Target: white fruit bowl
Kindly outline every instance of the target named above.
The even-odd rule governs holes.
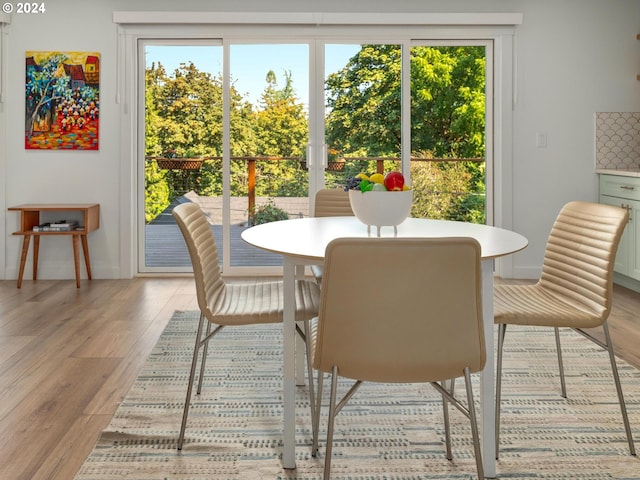
[[[394,233],[397,233],[397,226],[410,215],[413,197],[413,190],[397,191],[374,191],[362,192],[358,190],[349,190],[349,197],[351,206],[355,215],[360,221],[368,226],[368,231],[370,234],[370,226],[377,226],[377,235],[380,236],[380,228],[383,226],[394,226]]]

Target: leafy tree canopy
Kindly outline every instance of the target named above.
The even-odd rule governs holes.
[[[417,47],[411,48],[411,156],[427,158],[479,158],[484,156],[485,76],[485,53],[483,47]],[[399,157],[401,145],[401,47],[397,45],[363,45],[342,70],[329,76],[325,85],[327,102],[326,139],[333,156]],[[219,157],[222,153],[222,78],[198,70],[193,63],[183,64],[169,75],[160,63],[146,70],[146,155],[157,156],[172,150],[177,156]],[[231,157],[267,156],[303,158],[308,137],[308,122],[304,104],[296,97],[291,72],[284,72],[282,85],[272,70],[265,77],[266,86],[256,107],[248,102],[231,86]],[[422,192],[416,196],[415,215],[484,221],[484,163],[456,164],[413,162],[411,169],[414,186]],[[160,203],[148,209],[148,219],[167,206],[170,199],[183,193],[186,182],[201,195],[221,195],[221,162],[217,158],[206,161],[200,170],[187,178],[183,172],[158,170],[154,162],[147,164],[147,200]],[[305,196],[307,191],[306,176],[300,174],[299,162],[286,161],[268,162],[256,162],[257,173],[256,196]],[[247,195],[247,165],[243,160],[231,163],[231,196]],[[375,162],[363,161],[347,163],[346,174],[375,168]]]
[[[427,152],[434,157],[474,158],[484,156],[485,53],[483,47],[412,47],[411,52],[411,98],[412,152]],[[397,45],[364,45],[341,71],[330,75],[326,82],[327,102],[330,110],[327,121],[327,138],[330,145],[344,152],[352,152],[365,148],[367,156],[398,156],[401,148],[401,48]]]

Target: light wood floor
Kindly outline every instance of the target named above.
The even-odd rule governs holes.
[[[49,479],[70,480],[91,450],[100,432],[104,428],[136,377],[139,370],[174,311],[178,309],[197,309],[192,278],[140,278],[132,280],[103,280],[83,281],[80,289],[75,288],[74,280],[25,282],[19,291],[14,281],[0,281],[0,479],[15,480]],[[616,287],[616,305],[610,322],[613,337],[620,355],[640,368],[640,294]]]

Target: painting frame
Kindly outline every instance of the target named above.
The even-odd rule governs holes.
[[[99,150],[100,96],[100,52],[62,51],[25,51],[25,150]]]

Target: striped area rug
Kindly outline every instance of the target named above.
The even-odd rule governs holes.
[[[177,452],[176,445],[197,318],[196,312],[176,312],[122,404],[78,473],[75,480],[135,479],[140,480],[173,479],[322,479],[324,441],[317,459],[310,456],[311,426],[306,386],[297,388],[297,469],[285,470],[281,467],[282,369],[281,325],[237,327],[225,329],[211,343],[203,391],[192,407],[183,452]],[[501,450],[497,468],[500,479],[640,479],[640,458],[630,457],[606,353],[590,342],[569,330],[562,332],[569,399],[560,397],[553,331],[512,328],[506,333]],[[360,389],[336,419],[332,478],[358,480],[435,479],[460,479],[477,478],[467,418],[451,408],[454,461],[446,461],[441,398],[429,385],[391,385],[367,384]],[[619,360],[621,380],[636,441],[640,444],[640,372]],[[457,392],[465,392],[461,381]]]

